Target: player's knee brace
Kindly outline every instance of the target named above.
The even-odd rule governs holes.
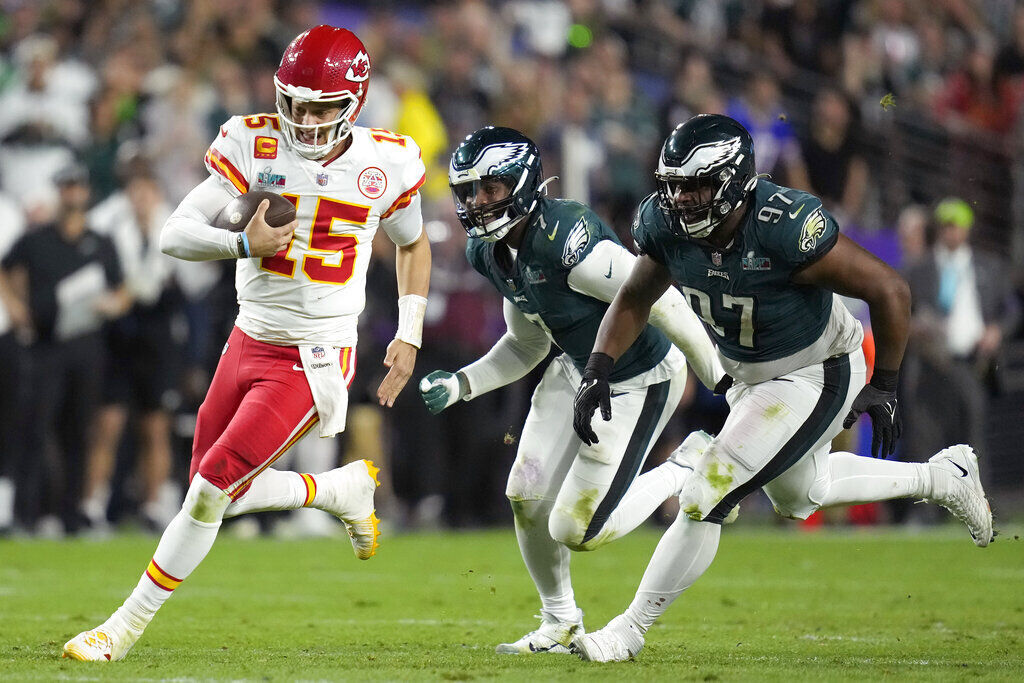
[[[201,475],[197,474],[192,480],[184,501],[182,508],[188,515],[199,522],[212,523],[221,522],[224,513],[231,501],[230,497],[218,487],[204,479]]]

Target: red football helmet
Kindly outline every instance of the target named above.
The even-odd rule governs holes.
[[[345,29],[321,24],[297,36],[285,51],[274,79],[277,92],[276,104],[284,136],[289,144],[302,156],[311,159],[320,159],[349,135],[365,101],[369,83],[370,61],[363,44],[356,35]],[[338,118],[322,124],[301,124],[292,118],[291,103],[296,100],[303,102],[321,102],[335,104],[341,108]],[[313,132],[313,143],[303,142],[297,135],[298,130]],[[324,144],[319,142],[322,129],[326,129],[327,136]]]

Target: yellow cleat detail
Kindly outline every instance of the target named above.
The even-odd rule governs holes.
[[[372,461],[368,459],[364,459],[363,461],[366,465],[368,474],[372,477],[377,487],[381,486],[378,476],[379,471],[380,473],[380,468],[376,467]]]

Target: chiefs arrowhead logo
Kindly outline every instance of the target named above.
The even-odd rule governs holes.
[[[360,50],[353,59],[346,74],[346,79],[353,82],[359,82],[366,81],[369,76],[370,63],[368,56],[364,51]]]

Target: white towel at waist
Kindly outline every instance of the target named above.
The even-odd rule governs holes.
[[[349,357],[354,355],[354,349],[317,345],[300,345],[299,350],[303,368],[319,415],[319,435],[325,439],[345,430],[348,399],[348,378],[352,373],[354,366]],[[343,359],[349,359],[347,367],[343,367]]]

